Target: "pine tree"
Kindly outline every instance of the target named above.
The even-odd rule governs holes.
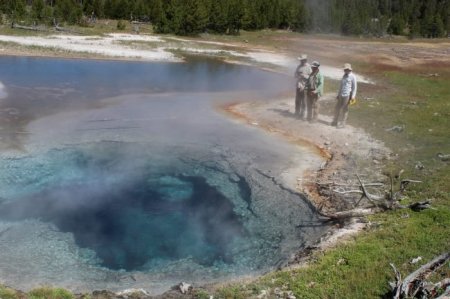
[[[446,34],[445,27],[444,29],[444,24],[439,14],[436,14],[434,18],[430,30],[430,35],[435,38],[444,37]]]
[[[243,7],[241,0],[229,0],[228,19],[227,25],[228,29],[228,33],[233,35],[237,35],[242,27]]]
[[[44,0],[34,0],[31,7],[31,15],[34,20],[38,21],[42,21],[44,17],[44,11],[46,4],[45,6]]]
[[[397,14],[392,17],[392,18],[387,31],[389,34],[398,35],[402,35],[404,34],[404,30],[406,25],[405,22],[400,14]]]
[[[59,21],[66,22],[70,24],[74,24],[78,22],[81,18],[82,14],[82,7],[74,1],[72,0],[57,0],[55,5],[55,9],[54,14],[57,20]]]
[[[208,28],[211,30],[216,33],[222,34],[226,33],[227,29],[228,15],[228,2],[226,1],[219,1],[213,0],[211,3],[208,24]]]
[[[24,0],[4,0],[4,10],[9,17],[14,22],[21,19],[26,16],[26,4]]]

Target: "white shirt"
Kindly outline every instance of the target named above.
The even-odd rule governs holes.
[[[345,97],[349,97],[354,98],[356,94],[357,88],[357,83],[355,75],[352,73],[347,74],[349,75],[345,74],[341,80],[340,90],[339,91],[338,96]]]

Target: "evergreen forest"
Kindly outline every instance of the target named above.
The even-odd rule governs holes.
[[[433,38],[448,36],[450,31],[450,0],[0,0],[1,22],[24,23],[31,25],[77,24],[85,27],[101,18],[138,22],[151,22],[155,32],[182,35],[195,35],[206,32],[220,34],[239,34],[240,30],[280,29],[304,32],[337,33],[347,35],[358,35],[381,36],[388,34]]]

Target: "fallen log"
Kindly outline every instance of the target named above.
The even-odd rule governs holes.
[[[428,277],[432,273],[447,263],[450,259],[450,251],[437,257],[428,263],[422,266],[418,269],[406,277],[402,283],[401,288],[400,294],[403,298],[411,296],[413,293],[417,292],[418,287],[420,287],[422,281]]]
[[[344,219],[362,217],[370,215],[375,214],[377,211],[373,209],[355,209],[344,211],[332,213],[326,213],[322,211],[319,208],[318,212],[322,217],[329,218],[326,220],[331,221],[342,220]]]
[[[14,24],[13,22],[11,27],[15,29],[19,29],[35,31],[39,31],[39,29],[37,27],[33,26],[27,26],[19,25],[15,23]]]

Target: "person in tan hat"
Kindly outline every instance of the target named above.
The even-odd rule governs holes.
[[[344,74],[341,80],[340,88],[336,98],[337,102],[335,107],[335,111],[334,118],[331,125],[340,128],[345,127],[348,115],[348,107],[351,100],[355,98],[357,90],[357,81],[355,76],[352,72],[352,66],[347,62],[344,66]],[[340,116],[342,116],[342,121],[339,123]]]
[[[306,92],[305,87],[310,74],[312,70],[310,66],[307,62],[307,54],[303,54],[297,58],[300,62],[296,69],[295,74],[295,78],[297,79],[296,84],[295,110],[295,115],[299,118],[305,119],[306,109]]]
[[[307,93],[307,120],[310,122],[316,122],[318,118],[319,110],[319,99],[323,93],[324,82],[324,78],[322,74],[319,69],[321,63],[314,61],[311,65],[312,71],[307,81],[306,87]]]

